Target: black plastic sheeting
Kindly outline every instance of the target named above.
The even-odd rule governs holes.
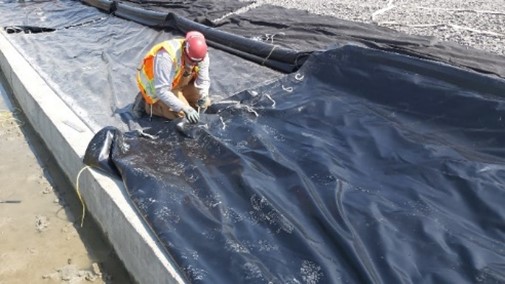
[[[0,7],[0,26],[11,32],[7,37],[60,96],[97,134],[90,143],[83,162],[122,179],[135,206],[191,283],[505,283],[504,168],[503,94],[505,90],[503,57],[378,28],[271,6],[261,6],[243,14],[229,16],[219,22],[191,21],[196,10],[182,8],[187,18],[179,16],[174,6],[168,12],[146,5],[100,0],[85,0],[105,13],[76,1],[25,2],[3,1]],[[132,120],[127,111],[136,93],[134,70],[145,52],[154,44],[190,29],[199,29],[209,37],[212,81],[211,94],[215,103],[196,125],[145,118],[134,122],[157,139],[140,138],[137,131],[129,131]],[[219,11],[240,6],[232,1]],[[274,41],[263,35],[275,34]],[[317,37],[310,33],[319,27]],[[278,71],[292,73],[283,77]],[[297,18],[306,24],[291,21]]]
[[[136,23],[103,13],[95,8],[85,5],[78,1],[50,1],[22,3],[16,2],[0,4],[0,26],[9,31],[17,29],[28,32],[8,33],[8,39],[62,99],[93,131],[97,132],[105,126],[113,126],[125,131],[131,130],[135,125],[129,116],[129,109],[138,91],[135,80],[136,69],[146,52],[156,43],[182,33],[172,29],[158,31]],[[209,51],[211,62],[210,69],[212,82],[210,94],[214,101],[223,100],[238,92],[278,78],[281,74],[277,71],[211,47]],[[55,30],[51,32],[34,33],[26,29],[28,26]]]
[[[375,25],[348,21],[329,16],[315,15],[304,11],[269,5],[262,5],[238,15],[232,15],[214,24],[218,30],[239,35],[301,52],[307,52],[326,49],[337,42],[341,44],[362,44],[368,47],[401,53],[434,60],[476,70],[480,72],[490,73],[505,78],[505,57],[463,46],[431,37],[425,37],[410,35]]]
[[[207,25],[213,25],[210,20],[205,20],[203,24],[189,19],[185,17],[180,16],[178,12],[170,11],[169,12],[156,10],[145,9],[145,5],[149,7],[152,5],[145,4],[131,5],[131,3],[125,3],[103,0],[83,0],[83,3],[95,6],[105,12],[157,29],[168,29],[178,31],[182,33],[192,30],[201,31],[206,37],[207,43],[211,46],[228,53],[236,55],[248,60],[284,73],[294,72],[301,66],[308,56],[309,52],[301,52],[291,49],[256,40],[247,39],[242,36],[214,29]],[[228,1],[221,1],[225,3]]]
[[[135,5],[127,1],[125,3],[106,0],[82,0],[83,2],[123,18],[156,28],[168,28],[185,32],[189,30],[197,30],[205,34],[211,46],[246,59],[285,73],[294,72],[301,67],[311,52],[325,50],[336,45],[357,44],[377,49],[407,54],[499,76],[505,79],[505,57],[428,37],[409,35],[375,25],[348,21],[329,16],[322,16],[295,9],[287,9],[283,7],[270,5],[260,5],[239,14],[230,14],[225,17],[214,19],[200,16],[201,10],[188,8],[185,1],[180,10],[176,9],[177,3],[170,9],[164,9],[168,4],[164,1],[134,1]],[[236,1],[217,1],[225,10],[236,5]]]
[[[212,22],[249,5],[256,1],[222,0],[184,0],[180,1],[166,0],[124,0],[123,2],[129,5],[166,13],[170,12],[175,13],[179,16],[198,22]],[[89,0],[93,2],[97,0]]]
[[[503,98],[505,81],[444,65],[383,51],[348,46],[313,55],[300,71],[263,86],[240,93],[230,99],[236,103],[216,104],[203,118],[203,122],[194,126],[181,121],[163,122],[154,120],[149,133],[159,137],[153,140],[107,128],[98,133],[90,144],[85,159],[86,164],[100,168],[111,174],[119,172],[133,201],[192,283],[504,283],[504,271],[505,163],[505,104]]]

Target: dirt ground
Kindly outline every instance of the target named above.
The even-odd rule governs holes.
[[[130,283],[133,282],[107,242],[98,229],[92,218],[86,217],[83,227],[80,227],[80,204],[70,184],[54,166],[54,162],[51,157],[45,156],[43,147],[19,111],[10,102],[5,82],[0,77],[0,284],[31,283]]]

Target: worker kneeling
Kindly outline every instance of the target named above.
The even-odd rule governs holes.
[[[182,117],[186,117],[190,123],[197,123],[199,119],[199,109],[210,106],[209,92],[210,84],[209,68],[210,62],[204,35],[195,31],[189,31],[184,38],[177,38],[164,41],[152,47],[143,59],[137,73],[137,82],[140,92],[137,96],[132,108],[132,112],[136,117],[140,117],[144,111],[150,115],[164,117],[170,120]]]

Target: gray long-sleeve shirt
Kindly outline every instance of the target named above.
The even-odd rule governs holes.
[[[168,52],[162,49],[155,55],[154,70],[154,86],[159,99],[173,110],[176,111],[181,111],[185,104],[179,99],[176,96],[171,90],[173,80],[175,76],[175,70],[173,67],[173,62]],[[194,85],[199,91],[201,97],[208,95],[210,86],[209,66],[210,64],[209,59],[209,55],[207,54],[202,62],[198,63],[199,69]]]

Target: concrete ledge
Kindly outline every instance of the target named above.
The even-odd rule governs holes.
[[[163,251],[161,245],[133,208],[121,181],[113,179],[91,169],[82,173],[79,182],[79,186],[81,194],[87,207],[87,213],[91,213],[98,223],[127,269],[138,283],[184,283],[179,270],[172,260]],[[86,125],[60,98],[12,45],[4,32],[0,30],[0,65],[15,96],[30,123],[52,153],[59,165],[70,181],[74,183],[79,172],[85,165],[81,162],[87,146],[94,134]]]

